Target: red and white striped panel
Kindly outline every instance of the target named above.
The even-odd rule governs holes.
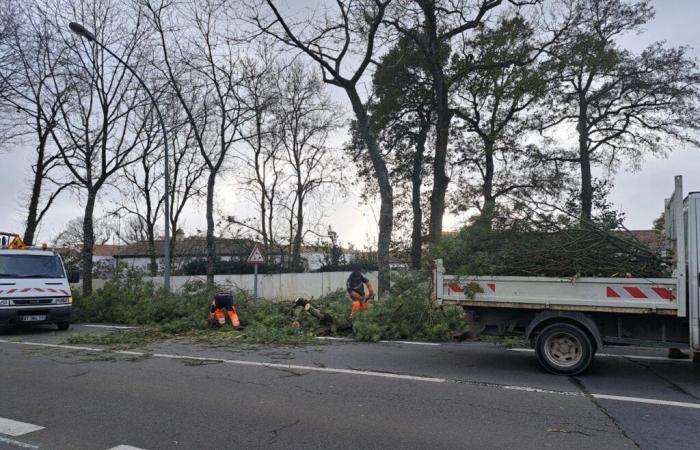
[[[632,299],[641,299],[664,300],[673,301],[675,297],[672,289],[660,287],[632,286],[606,286],[606,297],[609,298]]]
[[[486,295],[495,295],[496,289],[496,284],[493,282],[475,282],[480,286],[483,292],[479,294]],[[451,294],[460,294],[464,293],[466,284],[460,284],[455,282],[448,285],[450,295]]]
[[[4,294],[8,295],[18,293],[27,293],[33,290],[39,292],[44,293],[48,292],[53,293],[62,294],[67,296],[70,295],[69,292],[63,289],[45,288],[24,288],[22,289],[13,288],[6,290],[0,290],[0,294]]]

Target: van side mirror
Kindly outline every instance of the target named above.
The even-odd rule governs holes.
[[[68,273],[68,281],[70,284],[74,284],[79,283],[80,279],[80,271],[78,270],[74,270]]]

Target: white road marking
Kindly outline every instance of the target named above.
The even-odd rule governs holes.
[[[0,418],[0,434],[16,437],[36,431],[43,429],[44,427],[27,423],[17,421],[10,419],[4,418]]]
[[[425,342],[411,341],[389,340],[381,340],[380,343],[391,343],[406,344],[413,345],[434,346],[439,346],[443,344],[439,343]]]
[[[379,343],[387,343],[406,344],[411,345],[434,346],[441,346],[441,343],[427,342],[413,341],[391,340],[380,340]],[[340,337],[320,336],[315,338],[319,340],[341,341],[352,342],[356,342],[360,343],[364,341],[357,341],[353,339]]]
[[[140,327],[131,326],[113,325],[111,325],[91,324],[85,324],[81,326],[88,327],[98,328],[119,329],[135,329]]]
[[[118,445],[120,446],[113,447],[107,450],[146,450],[144,449],[128,445]]]
[[[441,378],[419,376],[398,374],[386,372],[370,371],[351,369],[345,369],[311,366],[295,365],[238,360],[233,360],[217,358],[198,357],[155,353],[151,356],[161,358],[192,360],[218,362],[239,365],[263,367],[291,370],[296,370],[346,374],[372,376],[377,377],[429,382],[444,383],[449,380]]]
[[[526,386],[504,385],[463,380],[452,380],[434,377],[409,375],[375,371],[283,364],[241,360],[159,353],[152,353],[133,351],[112,351],[108,349],[91,347],[82,347],[58,344],[52,344],[31,342],[0,340],[0,343],[57,348],[74,349],[96,352],[109,352],[119,354],[179,360],[188,360],[216,362],[244,366],[263,367],[288,370],[296,370],[366,376],[438,383],[454,382],[508,390],[579,397],[586,397],[585,393],[572,391],[556,391]],[[592,393],[588,394],[594,398],[618,401],[661,405],[696,409],[700,409],[700,403],[681,402],[656,399]],[[512,349],[516,350],[529,350],[527,349]]]
[[[595,353],[595,356],[605,357],[622,358],[645,360],[665,361],[682,362],[692,362],[692,359],[677,359],[665,357],[655,356],[634,355],[624,354]],[[525,348],[512,348],[508,351],[525,352],[532,353],[535,349]]]
[[[40,448],[36,445],[31,444],[4,437],[0,437],[0,443],[4,443],[18,447],[22,448],[33,449],[38,449]]]
[[[700,403],[695,403],[671,401],[662,400],[646,398],[642,398],[622,396],[611,395],[603,394],[591,394],[592,397],[600,399],[614,400],[621,401],[639,403],[680,407],[696,409],[700,409]]]

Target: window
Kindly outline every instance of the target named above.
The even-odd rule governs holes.
[[[58,256],[30,255],[20,255],[4,254],[0,256],[0,278],[65,278],[65,274],[62,265]]]

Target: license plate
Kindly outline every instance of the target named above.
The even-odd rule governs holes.
[[[20,320],[24,322],[27,322],[42,321],[46,320],[46,315],[23,315],[25,316],[20,316]]]

